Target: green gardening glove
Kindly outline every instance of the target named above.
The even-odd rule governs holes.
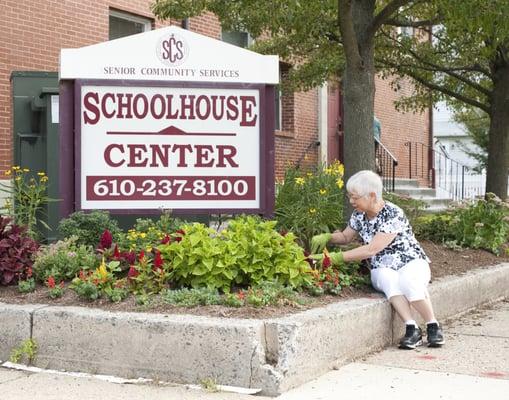
[[[312,254],[321,253],[327,244],[331,239],[333,234],[329,233],[325,233],[323,234],[317,235],[312,237],[311,242],[311,246],[310,251]]]

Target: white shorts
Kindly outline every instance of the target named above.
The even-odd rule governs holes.
[[[420,259],[416,259],[411,261],[399,270],[394,270],[390,268],[377,268],[371,270],[371,281],[374,288],[378,291],[382,291],[389,300],[392,296],[403,295],[407,298],[409,302],[423,300],[429,297],[427,287],[429,283],[431,275],[429,264],[426,260]]]

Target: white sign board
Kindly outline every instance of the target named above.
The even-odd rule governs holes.
[[[98,85],[84,83],[77,86],[80,92],[79,133],[81,137],[79,155],[80,200],[82,209],[255,209],[260,208],[260,91],[252,88],[223,88],[135,86]]]

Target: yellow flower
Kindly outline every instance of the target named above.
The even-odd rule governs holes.
[[[297,177],[299,178],[295,178],[295,183],[302,186],[303,184],[304,186],[305,180],[305,179],[301,177]]]
[[[305,175],[307,175],[307,177],[312,177],[313,175],[313,174],[309,172]]]
[[[144,238],[146,237],[146,233],[143,232],[139,234],[139,237]]]
[[[310,214],[312,214],[316,213],[316,209],[314,208],[310,208],[309,211]]]
[[[22,168],[24,169],[22,171],[26,173],[26,172],[30,172],[30,170],[26,168]]]
[[[103,281],[105,281],[107,277],[108,274],[104,258],[104,256],[103,255],[102,260],[100,265],[96,270],[96,271]]]
[[[342,179],[338,179],[337,178],[336,183],[339,189],[341,189],[344,185],[344,183]]]
[[[21,180],[21,176],[20,178],[19,176],[15,178],[15,181],[20,181]]]
[[[343,164],[339,164],[338,168],[337,166],[337,170],[339,174],[339,175],[343,176],[344,174],[344,166]]]
[[[40,177],[45,176],[45,173],[43,172],[38,172],[37,175],[42,176]]]
[[[5,172],[6,177],[7,176],[11,175],[11,173],[12,173],[10,169],[6,171]]]
[[[13,166],[12,169],[13,170],[15,171],[20,170],[20,167],[18,166]]]
[[[327,192],[327,190],[325,189],[320,189],[320,191],[319,191],[321,195],[325,195]]]
[[[331,175],[332,174],[332,170],[331,168],[327,168],[326,167],[325,172],[327,175]]]
[[[151,246],[147,246],[145,250],[147,251],[145,252],[151,252],[152,251],[152,247]]]
[[[44,176],[40,178],[40,182],[46,182],[48,181],[48,177],[46,176]]]

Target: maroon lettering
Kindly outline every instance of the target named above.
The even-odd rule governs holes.
[[[254,96],[240,96],[241,106],[241,117],[240,126],[256,126],[257,115],[253,115],[253,107],[256,106],[256,100]]]
[[[128,144],[129,152],[129,163],[126,165],[129,167],[144,167],[147,165],[148,161],[146,157],[142,158],[147,151],[147,147],[143,144]]]
[[[113,149],[118,149],[123,156],[124,152],[124,146],[120,144],[111,144],[106,147],[106,148],[104,152],[104,157],[106,164],[110,166],[111,167],[118,167],[122,166],[125,162],[124,158],[117,162],[114,162],[111,157],[111,153]]]
[[[118,93],[117,96],[117,113],[116,117],[119,118],[124,118],[131,119],[132,117],[132,102],[131,100],[133,96],[134,95],[130,93],[126,94]],[[123,108],[127,110],[127,112],[124,116],[123,112]],[[122,101],[125,96],[125,102]]]
[[[94,125],[99,121],[100,116],[99,109],[97,106],[99,102],[99,97],[97,92],[87,92],[84,97],[84,108],[92,113],[94,115],[90,115],[84,110],[83,114],[84,123]],[[91,102],[94,100],[95,104]]]
[[[102,113],[105,117],[109,119],[113,117],[115,114],[115,110],[108,112],[106,107],[106,103],[109,98],[114,105],[115,101],[115,95],[112,93],[106,93],[103,97],[101,101],[101,109]]]
[[[150,102],[150,112],[152,116],[156,119],[162,119],[165,113],[165,101],[163,96],[159,94],[155,94],[152,98]],[[156,101],[160,102],[158,106],[160,111],[158,113],[156,110]]]
[[[133,102],[133,111],[136,118],[141,119],[145,118],[148,113],[148,100],[146,96],[142,94],[138,94],[134,97]],[[142,108],[140,112],[140,109],[140,101],[141,99],[142,107],[141,105]]]
[[[194,100],[195,96],[193,95],[182,95],[180,96],[181,104],[181,110],[180,119],[195,119],[194,108]],[[189,109],[189,117],[185,116],[185,111]]]
[[[179,154],[178,155],[179,161],[177,165],[177,167],[186,167],[188,166],[186,162],[186,154],[185,156],[186,149],[189,153],[192,152],[192,146],[188,144],[186,145],[174,144],[172,152],[174,153],[178,152]]]
[[[211,109],[210,100],[207,96],[203,95],[202,95],[197,98],[196,103],[196,113],[198,118],[202,120],[206,120],[209,117]]]
[[[209,145],[195,145],[196,153],[196,163],[193,165],[196,167],[212,167],[214,162],[214,159],[209,159],[210,154],[213,152],[213,146]]]
[[[169,165],[169,150],[172,145],[166,144],[160,145],[152,144],[149,146],[152,153],[152,161],[149,167],[157,167],[161,166],[166,167]]]
[[[216,166],[219,167],[226,167],[225,160],[227,160],[231,167],[237,167],[239,166],[233,159],[237,152],[235,147],[230,145],[217,145],[218,153],[218,162]]]
[[[237,119],[239,114],[237,105],[238,101],[237,97],[233,96],[228,96],[227,101],[227,119],[229,120],[233,120]]]
[[[224,114],[225,100],[225,96],[211,96],[213,108],[212,106],[212,113],[213,117],[215,120],[219,120],[223,119]]]

